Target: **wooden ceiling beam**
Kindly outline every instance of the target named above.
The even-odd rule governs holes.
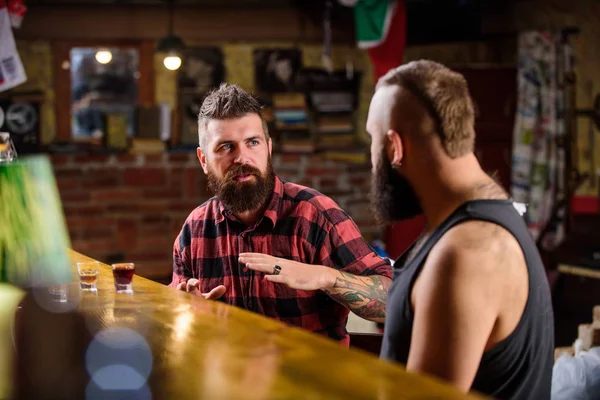
[[[167,34],[168,14],[166,6],[97,5],[93,6],[74,6],[62,7],[38,5],[30,8],[20,29],[14,31],[18,39],[70,40],[101,39],[124,39],[133,40],[158,39]],[[322,26],[306,18],[303,13],[293,8],[283,9],[246,9],[241,12],[236,9],[215,9],[184,6],[177,6],[174,11],[174,32],[185,40],[213,42],[218,41],[275,41],[298,42],[319,42],[323,40]],[[349,24],[333,24],[333,38],[335,42],[353,43],[354,39],[353,25]]]

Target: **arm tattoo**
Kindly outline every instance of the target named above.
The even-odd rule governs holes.
[[[383,322],[385,319],[386,304],[387,294],[392,281],[388,278],[376,275],[363,277],[339,271],[341,276],[336,278],[336,281],[332,289],[324,290],[328,295],[341,304],[347,307],[353,312],[359,316],[366,319],[377,322]]]

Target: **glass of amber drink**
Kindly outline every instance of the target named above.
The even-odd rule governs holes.
[[[80,289],[84,291],[97,291],[97,282],[99,271],[100,263],[97,261],[90,261],[88,262],[78,262],[77,266],[79,278]]]

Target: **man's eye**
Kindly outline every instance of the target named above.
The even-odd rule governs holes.
[[[252,140],[248,143],[252,146],[255,146],[259,144],[260,143],[256,140]]]
[[[229,150],[231,148],[231,144],[226,144],[222,146],[218,149],[221,151],[222,150]]]

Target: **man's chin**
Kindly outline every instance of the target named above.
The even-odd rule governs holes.
[[[273,192],[275,181],[275,177],[270,164],[267,173],[263,176],[253,171],[248,170],[236,171],[235,175],[227,177],[220,181],[214,174],[209,174],[208,178],[209,182],[209,188],[224,205],[228,209],[235,214],[256,211],[262,208],[271,197]]]
[[[258,189],[256,183],[251,181],[235,183],[234,189],[221,194],[220,199],[229,210],[237,214],[251,211],[255,211],[261,208],[267,200],[265,196]]]

